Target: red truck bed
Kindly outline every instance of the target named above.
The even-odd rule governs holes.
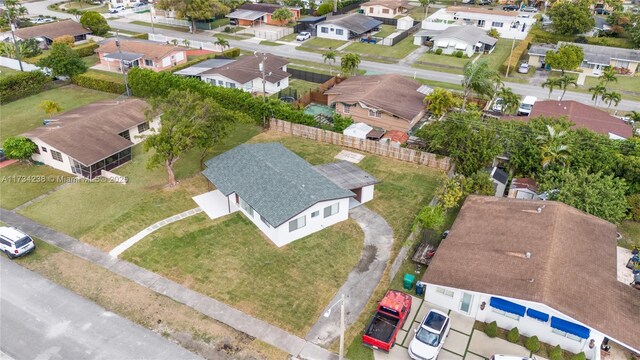
[[[376,312],[362,337],[363,344],[370,347],[388,352],[394,344],[398,333],[406,320],[410,312],[412,299],[410,295],[397,291],[389,290],[379,304]]]

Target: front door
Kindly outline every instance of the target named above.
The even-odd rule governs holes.
[[[467,315],[470,311],[471,304],[473,299],[473,295],[468,293],[463,293],[462,298],[460,304],[460,311],[466,313]]]

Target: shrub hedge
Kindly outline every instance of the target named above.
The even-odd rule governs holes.
[[[25,97],[41,92],[46,84],[52,80],[52,79],[40,71],[33,71],[31,72],[22,72],[7,76],[1,79],[0,80],[0,104],[4,104]]]
[[[441,48],[437,48],[439,49],[436,49],[435,54],[437,55],[441,55],[443,51]]]
[[[508,341],[512,343],[517,343],[519,340],[520,336],[519,331],[517,327],[515,327],[509,331],[506,336]]]
[[[494,321],[490,323],[485,327],[485,332],[489,337],[494,338],[497,336],[497,330],[498,330],[496,321]]]
[[[541,346],[541,344],[538,339],[537,336],[531,336],[525,343],[525,347],[532,352],[536,353],[540,350]]]
[[[148,40],[148,33],[141,33],[139,34],[138,34],[130,36],[132,38],[143,39]]]
[[[79,45],[73,48],[74,51],[81,57],[85,57],[94,55],[95,51],[99,46],[99,44],[91,42],[90,43]]]
[[[521,59],[529,48],[532,41],[531,34],[523,40],[513,49],[513,53],[509,56],[508,56],[500,67],[500,71],[505,75],[508,67],[510,72],[518,70],[516,69]]]
[[[213,86],[194,78],[181,77],[167,72],[155,72],[146,69],[134,68],[128,74],[129,85],[134,96],[148,98],[165,96],[173,89],[190,90],[215,99],[221,105],[229,110],[238,111],[246,114],[260,124],[264,115],[296,123],[314,126],[318,125],[314,117],[294,108],[290,105],[275,99],[267,99],[267,104],[263,103],[262,99],[240,89],[236,89]]]
[[[586,356],[584,352],[580,352],[580,353],[576,354],[570,358],[572,359],[570,360],[586,360]]]
[[[548,352],[549,354],[549,359],[552,360],[564,360],[564,354],[562,348],[558,345],[554,347]]]
[[[124,84],[92,76],[91,73],[85,73],[72,77],[72,83],[79,86],[95,90],[117,94],[121,94],[125,93],[126,89]]]

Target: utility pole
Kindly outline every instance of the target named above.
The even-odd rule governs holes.
[[[152,4],[147,5],[150,6],[150,15],[151,21],[152,33],[155,34],[154,19],[154,11],[155,9]]]
[[[335,14],[337,12],[338,6],[338,0],[334,0],[334,8],[333,13]]]
[[[19,47],[16,40],[15,33],[14,33],[16,28],[14,23],[10,21],[12,19],[8,16],[11,28],[11,32],[14,45],[16,54],[16,59],[17,59],[19,63],[20,71],[22,72],[24,71],[20,55],[19,48]]]
[[[341,313],[340,334],[340,341],[339,356],[339,360],[343,360],[344,358],[344,347],[345,325],[345,298],[343,293],[341,296]]]
[[[266,78],[267,75],[271,75],[271,71],[269,74],[266,74],[265,68],[265,64],[267,57],[265,53],[263,53],[262,56],[262,60],[259,64],[259,71],[261,72],[263,93],[262,91],[263,104],[265,105],[265,106],[263,106],[266,111]],[[267,129],[268,125],[267,127],[266,113],[263,113],[263,128]]]
[[[124,82],[126,91],[126,95],[127,97],[131,96],[130,91],[128,84],[126,72],[122,53],[119,38],[119,33],[117,29],[116,31],[116,35],[115,42],[120,58],[120,66],[123,77]]]

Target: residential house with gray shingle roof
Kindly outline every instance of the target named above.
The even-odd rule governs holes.
[[[329,18],[323,22],[319,23],[316,27],[317,31],[317,37],[338,40],[348,40],[367,35],[379,27],[383,22],[359,13],[348,14],[335,16]]]
[[[354,181],[363,186],[373,185],[374,179],[355,172],[332,179],[297,155],[278,143],[261,143],[257,144],[243,144],[213,158],[206,162],[207,169],[203,171],[204,176],[216,186],[218,195],[210,200],[218,202],[215,206],[222,208],[223,213],[241,212],[251,221],[272,241],[278,246],[282,246],[347,219],[351,200],[352,206],[357,204],[352,198],[357,196],[358,188],[353,191],[343,187],[345,178],[352,179],[348,186],[352,186]],[[210,204],[203,204],[196,200],[207,213]]]
[[[598,76],[604,68],[611,66],[621,71],[626,71],[631,75],[638,71],[640,60],[640,50],[575,43],[559,42],[558,45],[549,44],[535,45],[530,48],[528,52],[529,58],[528,62],[530,66],[538,68],[545,67],[545,58],[548,51],[556,51],[562,44],[573,45],[583,48],[584,56],[583,62],[579,67],[587,75],[591,75]]]

